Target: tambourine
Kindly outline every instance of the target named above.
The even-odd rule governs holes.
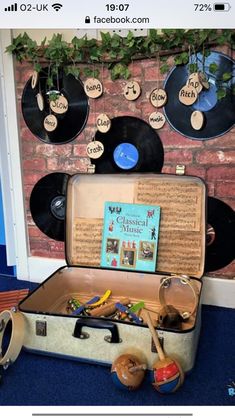
[[[161,280],[159,291],[159,300],[161,307],[159,313],[158,322],[161,327],[177,329],[181,329],[182,323],[188,320],[195,312],[197,308],[198,304],[198,296],[196,291],[190,279],[185,275],[175,275],[171,276],[167,276]],[[191,311],[186,310],[181,312],[172,305],[167,305],[165,298],[165,292],[164,290],[168,287],[172,280],[179,280],[182,285],[188,285],[192,293],[194,303]]]
[[[24,331],[25,327],[23,315],[19,312],[15,312],[8,310],[4,310],[6,311],[1,312],[0,317],[0,365],[5,369],[16,360],[20,352],[23,345],[24,335]],[[2,346],[4,333],[7,325],[10,320],[12,322],[12,326],[11,337],[7,348],[5,352],[6,353],[2,353]]]

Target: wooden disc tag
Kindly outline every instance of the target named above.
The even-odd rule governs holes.
[[[161,107],[165,105],[167,100],[167,94],[165,90],[156,88],[158,89],[156,89],[153,90],[150,96],[150,101],[153,106],[157,108]]]
[[[103,91],[103,87],[101,82],[98,79],[94,78],[88,78],[84,83],[84,89],[87,96],[91,98],[97,98],[101,96]]]
[[[200,111],[197,110],[192,113],[190,121],[191,121],[191,125],[195,130],[199,130],[203,127],[204,121],[204,114]]]
[[[64,96],[60,95],[59,96],[55,101],[50,101],[50,107],[53,112],[57,114],[63,114],[67,112],[68,110],[68,102],[66,98]]]
[[[36,86],[39,80],[39,73],[36,71],[34,71],[32,75],[31,82],[31,86],[33,90]]]
[[[210,87],[210,85],[206,75],[201,71],[198,73],[200,82],[202,84],[203,88],[205,88],[207,91]]]
[[[124,91],[124,95],[127,100],[132,101],[136,100],[140,95],[141,93],[141,89],[139,83],[135,81],[129,81],[125,86]]]
[[[195,72],[189,75],[191,76],[188,77],[187,84],[189,86],[193,86],[196,90],[198,94],[201,92],[203,87],[200,81],[199,74],[198,72]]]
[[[44,127],[46,131],[50,132],[54,131],[57,127],[58,123],[57,119],[55,115],[49,114],[51,115],[47,115],[44,120]]]
[[[36,96],[37,102],[38,107],[40,111],[43,111],[44,109],[44,99],[42,94],[40,93],[39,92]]]
[[[90,158],[95,159],[96,159],[100,158],[104,151],[104,147],[102,143],[99,141],[94,141],[96,140],[92,141],[87,145],[87,154]]]
[[[183,104],[187,106],[189,106],[193,104],[197,99],[198,98],[198,94],[196,90],[193,86],[186,85],[182,87],[179,93],[179,101]]]
[[[96,125],[98,130],[99,131],[103,133],[104,133],[108,132],[111,126],[111,121],[109,117],[104,113],[100,114],[99,114],[96,121]]]
[[[149,117],[149,123],[152,127],[154,129],[161,129],[164,125],[166,120],[164,114],[160,112],[153,112]]]

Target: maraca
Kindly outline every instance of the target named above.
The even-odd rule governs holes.
[[[111,372],[112,379],[116,386],[121,389],[128,390],[136,390],[141,384],[144,378],[146,368],[147,368],[146,364],[141,363],[138,357],[132,354],[123,354],[116,359],[112,365]]]
[[[184,379],[184,374],[182,369],[179,363],[171,358],[165,355],[160,343],[157,332],[154,327],[152,321],[150,317],[149,312],[146,312],[146,320],[154,342],[159,358],[159,360],[155,362],[153,366],[152,375],[153,387],[159,392],[164,394],[169,393],[175,392],[183,383]]]

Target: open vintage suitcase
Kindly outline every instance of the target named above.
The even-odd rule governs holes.
[[[117,301],[126,296],[132,302],[144,301],[153,321],[157,326],[158,313],[162,305],[172,305],[180,311],[185,318],[179,331],[158,324],[158,331],[165,353],[179,360],[184,371],[190,371],[194,364],[200,329],[200,309],[201,277],[203,273],[205,250],[205,212],[206,192],[204,183],[198,178],[186,176],[145,174],[113,175],[91,175],[77,174],[70,178],[67,191],[66,228],[66,250],[67,266],[60,268],[19,304],[19,311],[23,314],[25,326],[24,348],[41,354],[56,355],[74,359],[99,362],[105,364],[110,364],[120,355],[126,353],[138,354],[151,367],[157,356],[148,327],[145,322],[145,311],[141,312],[143,323],[138,324],[125,320],[116,320],[112,318],[75,315],[67,310],[68,300],[75,297],[84,302],[96,295],[103,295],[108,289],[112,290],[110,301]],[[106,201],[159,205],[161,210],[156,273],[150,273],[126,270],[106,269],[100,268],[100,252],[104,207]],[[184,276],[180,278],[174,277],[175,274]],[[172,274],[172,279],[164,278]]]

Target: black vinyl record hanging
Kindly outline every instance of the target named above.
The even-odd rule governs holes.
[[[85,93],[81,80],[77,79],[72,75],[65,75],[63,71],[58,72],[58,77],[53,78],[54,86],[49,89],[47,86],[48,68],[44,68],[39,74],[39,81],[33,89],[32,86],[32,76],[27,82],[24,88],[22,99],[22,108],[23,116],[27,126],[34,135],[41,140],[49,144],[62,144],[70,142],[78,136],[84,128],[88,117],[89,112],[88,99]],[[67,108],[66,113],[63,113],[54,115],[50,108],[49,97],[50,91],[60,95],[60,98],[67,103]],[[45,120],[58,126],[52,131],[47,131],[44,126]],[[38,98],[44,102],[43,108],[39,105]]]
[[[231,207],[224,202],[214,197],[208,197],[208,205],[207,228],[206,251],[205,272],[211,272],[223,268],[232,262],[235,258],[235,213]]]
[[[191,106],[186,106],[179,101],[179,93],[186,84],[189,76],[189,72],[188,65],[180,65],[173,68],[166,79],[164,85],[165,90],[167,91],[168,99],[164,109],[167,120],[176,131],[189,138],[199,140],[205,140],[214,138],[223,135],[232,128],[235,123],[235,96],[232,92],[232,86],[234,82],[235,72],[235,62],[227,55],[217,52],[211,52],[209,56],[203,59],[202,54],[191,56],[191,62],[195,61],[198,67],[198,71],[205,75],[209,84],[208,88],[203,89],[198,95],[197,99]],[[193,129],[190,121],[192,113],[196,111],[203,112],[204,120],[202,128],[198,130]],[[222,88],[226,90],[226,96],[221,99],[217,99],[217,91]],[[231,79],[228,83],[223,82],[223,73],[231,74]],[[210,64],[215,64],[217,69],[215,73],[210,71]]]
[[[104,151],[101,157],[95,160],[91,158],[91,162],[96,165],[95,172],[104,174],[108,173],[129,172],[161,172],[164,160],[164,153],[162,143],[159,137],[153,128],[147,123],[139,118],[128,116],[120,116],[112,119],[111,127],[107,133],[96,132],[95,139],[103,144],[104,148]]]
[[[66,195],[67,185],[70,175],[65,173],[55,172],[42,177],[35,185],[31,193],[30,200],[30,208],[33,220],[39,229],[50,238],[60,241],[64,241],[65,237],[65,217]]]

